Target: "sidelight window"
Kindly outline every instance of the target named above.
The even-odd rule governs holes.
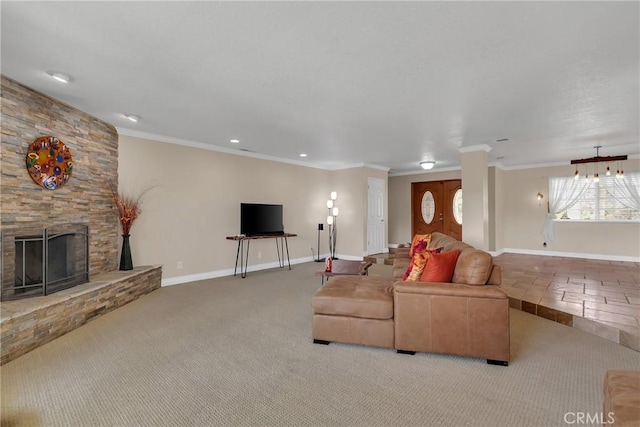
[[[453,199],[453,207],[452,205],[453,211],[453,216],[456,223],[462,225],[462,189],[458,189],[455,193]]]

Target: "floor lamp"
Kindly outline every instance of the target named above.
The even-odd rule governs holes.
[[[337,192],[331,192],[330,198],[327,202],[327,207],[329,211],[329,215],[327,217],[327,222],[329,226],[329,243],[330,257],[333,259],[337,259],[335,255],[336,251],[337,230],[336,227],[339,210],[334,204],[334,203],[337,198]]]

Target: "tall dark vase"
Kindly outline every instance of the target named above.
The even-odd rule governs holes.
[[[127,235],[122,235],[123,241],[121,253],[119,270],[123,270],[124,271],[133,269],[133,265],[129,237],[130,239],[130,235],[126,234]]]

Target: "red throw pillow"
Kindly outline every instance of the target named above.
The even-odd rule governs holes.
[[[431,238],[431,234],[423,234],[425,235],[416,234],[413,238],[410,249],[409,256],[411,258],[412,258],[415,252],[415,248],[420,242],[424,241],[426,242],[426,246],[427,248],[430,244]]]
[[[416,247],[416,251],[412,258],[410,264],[405,272],[403,276],[403,281],[418,281],[422,274],[424,268],[430,256],[435,253],[439,253],[443,248],[431,249],[427,249],[425,241]]]
[[[459,248],[448,252],[432,254],[429,258],[423,271],[420,280],[427,282],[443,282],[450,283],[452,279],[458,257],[459,257],[460,252]]]

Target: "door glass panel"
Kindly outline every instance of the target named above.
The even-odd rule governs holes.
[[[433,220],[435,212],[435,203],[433,195],[430,190],[423,194],[421,205],[421,210],[423,219],[426,224],[430,224]]]
[[[462,223],[462,191],[463,190],[459,189],[455,192],[453,199],[453,215],[456,222],[461,225]]]

